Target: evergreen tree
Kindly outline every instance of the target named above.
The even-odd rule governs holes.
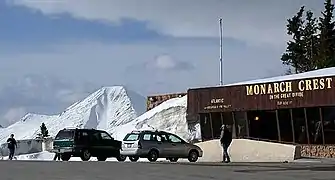
[[[287,44],[286,52],[282,55],[281,59],[283,63],[284,64],[289,65],[293,67],[295,71],[295,73],[303,72],[303,67],[302,65],[305,59],[304,58],[305,53],[304,50],[304,46],[302,38],[302,33],[304,21],[303,20],[304,6],[302,6],[299,11],[292,19],[288,19],[287,30],[287,34],[291,36],[292,36],[292,40],[290,40]]]
[[[44,123],[42,123],[40,127],[41,132],[41,136],[44,138],[49,136],[47,127],[46,127]]]
[[[302,72],[304,72],[312,70],[317,69],[318,65],[319,45],[319,39],[317,34],[317,30],[318,26],[317,25],[317,21],[313,14],[314,13],[310,10],[306,12],[306,19],[305,24],[302,29],[302,42],[304,50],[304,59],[301,63],[301,68]]]
[[[318,68],[333,67],[335,66],[335,36],[334,23],[333,18],[334,4],[332,4],[332,0],[325,0],[324,6],[325,8],[323,12],[321,13],[322,15],[319,19],[320,42],[319,48],[320,48],[319,60],[318,64]]]

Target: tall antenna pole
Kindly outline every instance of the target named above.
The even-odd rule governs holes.
[[[223,49],[222,45],[223,37],[223,31],[222,22],[222,18],[219,19],[220,25],[220,73],[219,71],[220,75],[220,85],[223,85],[223,64],[222,59]]]

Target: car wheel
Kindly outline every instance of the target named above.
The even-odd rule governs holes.
[[[174,158],[176,157],[172,158],[170,158],[168,159],[172,162],[177,162],[178,160],[178,158]]]
[[[97,160],[100,161],[106,161],[107,157],[97,157]]]
[[[151,162],[155,162],[158,158],[158,151],[156,150],[151,150],[148,155],[148,160]]]
[[[115,158],[120,162],[122,162],[126,160],[126,156],[119,154],[121,155],[119,155]]]
[[[71,159],[71,154],[63,153],[62,152],[61,157],[62,161],[69,161],[70,157]]]
[[[139,160],[139,157],[135,156],[131,156],[129,157],[130,161],[135,162]]]
[[[82,161],[87,161],[91,158],[91,154],[88,150],[84,150],[81,156]]]
[[[191,150],[189,154],[188,159],[190,162],[196,162],[198,159],[198,152],[195,150]]]

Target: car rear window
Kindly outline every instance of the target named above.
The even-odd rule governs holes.
[[[74,131],[72,130],[60,130],[62,131],[58,131],[60,132],[56,135],[55,140],[68,139],[73,139],[74,137]]]
[[[131,133],[129,134],[127,134],[123,140],[124,141],[135,141],[139,139],[139,134]]]

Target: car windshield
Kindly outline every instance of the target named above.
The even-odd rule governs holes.
[[[124,141],[135,141],[139,139],[139,134],[135,133],[131,133],[127,134],[123,140]]]
[[[55,140],[69,139],[73,139],[74,137],[74,131],[72,130],[61,130],[57,135],[55,138]]]

